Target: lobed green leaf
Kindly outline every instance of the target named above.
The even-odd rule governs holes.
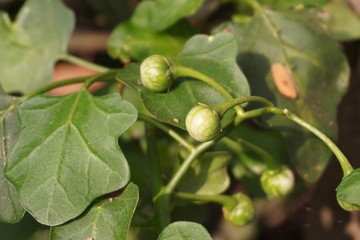
[[[51,81],[52,72],[54,63],[66,52],[66,47],[74,26],[74,17],[72,12],[64,6],[61,0],[28,0],[22,7],[16,18],[14,23],[11,22],[8,15],[0,12],[0,49],[2,60],[0,63],[0,81],[5,91],[18,91],[27,93],[41,86],[45,83]]]
[[[50,235],[50,240],[57,240],[66,239],[66,240],[89,239],[123,240],[127,239],[128,232],[133,215],[138,201],[139,195],[138,187],[132,183],[129,184],[121,195],[117,197],[104,199],[99,201],[83,214],[77,218],[63,225],[54,227],[51,228]]]
[[[127,162],[120,149],[117,142],[118,137],[129,127],[133,124],[137,116],[136,110],[132,105],[125,101],[116,93],[100,97],[95,97],[83,89],[78,92],[61,97],[37,96],[22,104],[18,111],[22,129],[20,136],[14,147],[5,170],[6,176],[17,188],[21,201],[26,210],[31,214],[41,223],[48,225],[58,225],[78,216],[95,198],[123,187],[129,181],[129,170]]]

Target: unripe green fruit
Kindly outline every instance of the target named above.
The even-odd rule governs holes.
[[[336,195],[338,203],[342,209],[345,209],[343,210],[351,212],[355,211],[359,211],[360,209],[360,205],[359,205],[352,203],[346,202],[340,199],[337,193]]]
[[[170,68],[170,64],[166,58],[160,55],[152,55],[144,60],[141,65],[140,68],[141,81],[144,87],[152,91],[157,92],[161,92],[165,91],[169,89],[172,82],[172,76]]]
[[[237,200],[237,202],[236,206],[232,209],[228,209],[224,207],[223,210],[224,219],[228,222],[236,226],[241,226],[246,224],[250,222],[254,219],[255,213],[253,205],[251,199],[246,195],[242,193],[237,193],[232,196]]]
[[[187,115],[185,122],[186,128],[191,137],[200,142],[203,142],[211,140],[219,134],[221,126],[220,125],[220,118],[218,113],[213,109],[206,106],[200,105],[191,109]]]
[[[268,169],[264,171],[260,179],[262,188],[269,198],[270,197],[281,197],[285,196],[291,192],[294,186],[295,179],[293,174],[291,170],[286,166],[282,166],[280,169],[272,170],[273,169]]]

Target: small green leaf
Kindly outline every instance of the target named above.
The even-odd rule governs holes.
[[[345,177],[343,178],[336,190],[338,198],[343,201],[349,203],[360,205],[360,168],[357,168]]]
[[[117,58],[123,61],[129,61],[129,58],[137,60],[141,60],[150,55],[155,54],[161,54],[169,56],[172,56],[178,53],[181,49],[185,42],[185,38],[180,36],[176,36],[165,32],[159,33],[153,32],[147,28],[140,27],[128,22],[120,24],[115,28],[110,37],[108,43],[108,52],[113,58]]]
[[[134,183],[130,183],[119,197],[102,200],[93,205],[89,210],[77,218],[61,226],[52,227],[50,233],[50,240],[56,240],[67,239],[65,240],[90,239],[123,240],[127,239],[128,232],[132,217],[135,210],[139,195],[138,187]]]
[[[120,149],[117,142],[118,137],[129,127],[133,124],[137,116],[135,108],[115,93],[101,97],[94,97],[84,89],[78,92],[60,97],[37,96],[22,104],[19,110],[19,115],[22,126],[22,132],[14,147],[5,170],[5,174],[17,189],[23,206],[41,223],[49,225],[58,225],[78,216],[95,198],[123,187],[129,181],[129,170],[127,162]]]
[[[337,129],[336,122],[336,113],[337,105],[348,87],[349,69],[346,59],[334,41],[325,35],[314,31],[308,27],[294,14],[284,14],[260,8],[260,12],[249,24],[237,24],[229,23],[220,27],[218,31],[226,30],[234,33],[237,37],[239,44],[239,50],[238,61],[251,86],[252,94],[264,97],[273,102],[278,107],[287,108],[312,125],[318,128],[332,139],[336,138]],[[299,173],[308,181],[315,181],[320,177],[326,166],[331,155],[331,151],[318,139],[310,133],[298,127],[283,117],[277,116],[268,119],[269,126],[277,127],[284,136],[289,147],[289,154]]]
[[[236,63],[237,44],[233,34],[227,33],[223,33],[212,36],[202,35],[197,35],[188,40],[184,48],[173,61],[177,64],[194,69],[212,78],[225,88],[233,97],[248,96],[250,93],[249,87],[245,77],[239,68]],[[143,89],[141,93],[145,106],[154,117],[169,124],[185,129],[185,119],[188,112],[199,103],[202,103],[209,106],[213,106],[228,101],[222,94],[212,87],[200,81],[189,78],[180,78],[174,81],[168,92],[160,93],[156,93]],[[223,128],[232,120],[233,112],[229,111],[225,116],[222,122]],[[180,121],[173,121],[177,119]]]
[[[175,222],[169,225],[162,231],[157,240],[188,240],[192,239],[201,240],[210,240],[212,239],[210,235],[206,229],[201,225],[197,223],[192,222],[178,221],[180,222]]]
[[[136,9],[130,21],[137,26],[140,26],[144,28],[150,28],[152,31],[157,32],[162,31],[168,28],[183,17],[189,16],[195,13],[200,7],[205,0],[194,0],[190,1],[186,0],[172,0],[170,4],[168,0],[156,0],[154,1],[144,1],[139,4]]]
[[[22,218],[25,212],[20,202],[16,189],[5,177],[4,172],[4,168],[7,163],[10,153],[13,147],[17,140],[21,130],[21,126],[15,109],[7,113],[3,113],[9,108],[14,106],[15,98],[8,95],[6,95],[1,89],[0,94],[0,111],[2,112],[0,118],[0,137],[2,140],[0,143],[1,150],[0,159],[0,222],[11,223],[15,223],[19,222]]]
[[[0,12],[0,49],[2,60],[0,63],[0,81],[6,91],[19,91],[27,93],[41,86],[45,83],[51,81],[52,72],[55,61],[59,59],[66,50],[67,44],[73,29],[74,23],[74,17],[72,12],[63,5],[62,1],[58,0],[28,0],[23,6],[18,14],[14,23],[11,23],[7,14]]]
[[[193,162],[190,168],[182,179],[178,186],[179,191],[207,195],[212,195],[219,194],[223,192],[228,188],[230,183],[230,179],[227,172],[227,165],[231,156],[226,152],[207,152]]]

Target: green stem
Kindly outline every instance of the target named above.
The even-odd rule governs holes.
[[[197,79],[213,87],[224,96],[227,100],[232,101],[234,98],[227,90],[213,79],[202,73],[193,69],[179,65],[171,65],[171,71],[173,75],[174,78],[183,77],[189,77]],[[242,115],[244,111],[240,106],[236,106],[236,108],[235,109],[238,115]]]
[[[169,199],[165,195],[155,199],[155,195],[160,191],[163,186],[163,183],[161,177],[161,173],[159,164],[157,151],[156,144],[156,135],[155,130],[152,126],[146,125],[146,140],[147,144],[146,153],[147,158],[150,165],[151,173],[151,177],[153,198],[155,215],[154,216],[155,220],[155,224],[159,232],[166,226],[170,223],[170,204]]]
[[[2,112],[1,117],[1,118],[6,117],[7,114],[12,111],[13,108],[19,105],[25,101],[39,94],[41,94],[49,91],[56,88],[73,84],[86,82],[89,78],[90,77],[81,77],[77,78],[73,78],[71,79],[54,82],[53,82],[33,91],[21,97],[16,100],[6,109]],[[96,76],[106,76],[106,78],[103,78],[97,81],[105,81],[114,80],[114,76],[112,75],[113,74],[115,74],[115,72],[111,72],[112,74],[102,74]]]
[[[119,69],[113,69],[90,77],[88,77],[88,78],[85,83],[84,82],[83,88],[88,88],[94,83],[103,79],[103,81],[115,80],[115,76],[118,70]]]
[[[152,118],[139,113],[138,115],[138,119],[146,122],[151,124],[155,126],[166,133],[183,146],[188,150],[190,151],[194,150],[194,146],[190,144],[176,132],[170,128],[156,120]]]
[[[165,187],[163,191],[164,194],[170,194],[172,193],[179,182],[191,165],[194,160],[202,153],[216,142],[213,140],[211,141],[205,142],[199,145],[193,150],[191,151],[189,155],[181,165],[180,167],[173,177],[172,177],[170,181]]]
[[[224,103],[218,105],[213,108],[222,116],[229,110],[236,106],[244,103],[253,102],[259,102],[263,104],[268,107],[272,107],[274,106],[273,103],[264,98],[256,96],[250,96],[246,97],[242,97],[236,98]],[[242,115],[245,114],[244,112]]]
[[[93,63],[80,58],[74,56],[66,53],[65,52],[62,56],[61,54],[61,59],[77,65],[82,66],[89,69],[99,72],[105,72],[111,69],[108,68],[94,63]]]
[[[243,121],[247,119],[254,118],[265,114],[270,113],[272,112],[271,107],[263,107],[265,108],[261,108],[253,110],[248,111],[243,114],[244,115],[239,116],[239,115],[235,118],[234,123],[234,125],[238,125]]]
[[[235,120],[235,126],[241,122],[246,119],[260,116],[264,114],[270,113],[287,117],[290,120],[296,123],[302,127],[306,129],[312,133],[325,143],[334,154],[338,160],[343,171],[344,177],[350,173],[353,169],[353,168],[346,157],[336,145],[324,134],[316,128],[311,125],[295,115],[295,114],[291,113],[286,109],[282,109],[274,107],[267,107],[249,111],[245,113],[240,117],[238,116]]]
[[[89,77],[81,77],[77,78],[74,78],[66,80],[59,81],[50,83],[25,95],[20,98],[24,100],[23,101],[27,100],[39,94],[41,94],[49,91],[56,88],[69,85],[78,83],[82,83],[86,81]]]
[[[193,149],[185,160],[181,165],[175,174],[171,179],[169,182],[162,190],[158,195],[165,194],[166,194],[170,195],[175,189],[177,185],[190,167],[192,163],[196,158],[210,147],[216,143],[219,139],[223,138],[227,134],[230,129],[228,128],[223,131],[214,139],[210,141],[199,144],[195,149]]]
[[[296,123],[306,129],[312,133],[325,143],[332,151],[338,160],[342,168],[344,177],[348,175],[353,169],[352,165],[351,165],[346,157],[337,146],[334,142],[333,142],[324,134],[316,128],[312,126],[294,114],[289,112],[287,109],[282,110],[282,109],[277,108],[273,108],[272,113],[280,115],[283,115],[292,121]]]
[[[259,147],[254,144],[247,141],[243,139],[237,139],[236,141],[230,138],[226,137],[225,136],[222,140],[227,146],[235,150],[235,151],[239,151],[243,152],[241,145],[243,145],[257,153],[264,161],[267,169],[271,169],[273,170],[280,169],[279,165],[272,157],[268,152]]]
[[[212,202],[217,203],[223,206],[228,209],[232,209],[236,206],[237,202],[238,201],[234,198],[230,196],[224,195],[209,195],[197,194],[181,192],[175,192],[174,195],[179,198],[184,199],[196,201],[208,202]]]

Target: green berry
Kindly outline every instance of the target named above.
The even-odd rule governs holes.
[[[211,140],[219,134],[220,130],[220,118],[218,113],[213,109],[209,107],[201,105],[198,105],[190,110],[186,117],[185,124],[187,130],[191,137],[200,142],[203,142]]]
[[[355,203],[346,202],[340,199],[338,194],[336,194],[336,196],[338,203],[342,209],[345,209],[343,210],[351,212],[355,211],[359,211],[360,209],[360,205],[354,204]]]
[[[228,209],[224,207],[223,210],[224,219],[228,222],[236,226],[242,226],[252,221],[254,218],[255,213],[253,205],[251,200],[248,196],[243,193],[237,193],[232,196],[237,200],[237,204],[231,209]]]
[[[295,179],[293,174],[291,170],[286,166],[283,166],[279,169],[274,170],[272,169],[268,169],[264,171],[260,179],[262,188],[269,198],[270,197],[282,197],[288,195],[292,190],[294,186]]]
[[[169,89],[172,82],[172,76],[170,68],[170,64],[168,60],[164,56],[158,55],[152,55],[144,60],[141,65],[140,68],[141,81],[144,87],[152,91],[157,92],[161,92],[165,91]]]

